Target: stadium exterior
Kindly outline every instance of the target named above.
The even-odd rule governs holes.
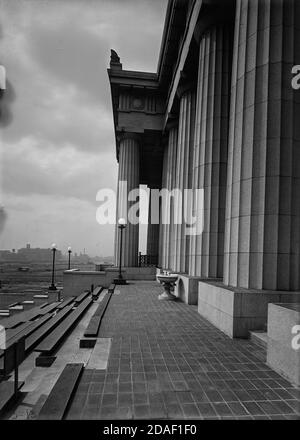
[[[109,71],[116,139],[116,153],[119,166],[118,182],[127,182],[126,194],[144,184],[151,189],[203,190],[203,231],[189,236],[186,223],[176,224],[171,202],[170,224],[148,222],[147,256],[157,263],[158,268],[180,274],[175,293],[188,304],[198,304],[199,312],[231,337],[247,337],[249,330],[262,330],[266,326],[269,303],[299,303],[300,272],[300,93],[292,87],[292,68],[297,64],[296,55],[300,56],[300,2],[296,0],[170,0],[168,4],[157,71],[153,73],[123,70],[118,54],[112,51]],[[139,265],[139,225],[128,223],[124,231],[123,264],[130,269]],[[115,258],[118,263],[119,235],[116,227]],[[195,205],[189,203],[191,218],[195,213]],[[128,209],[135,202],[129,200]]]

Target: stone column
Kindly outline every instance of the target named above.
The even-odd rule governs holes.
[[[204,228],[202,233],[191,237],[189,275],[207,278],[213,278],[222,277],[223,273],[225,211],[227,153],[229,116],[229,103],[231,64],[232,42],[230,25],[221,24],[208,29],[200,40],[200,47],[197,94],[195,132],[193,167],[193,188],[202,189],[204,194],[203,221]],[[196,208],[194,204],[193,215],[196,215]]]
[[[128,134],[124,136],[120,142],[119,153],[119,165],[118,182],[127,182],[127,188],[123,189],[118,186],[117,219],[123,217],[127,219],[127,215],[130,207],[136,203],[135,201],[128,201],[128,195],[130,191],[139,188],[139,183],[140,161],[138,140],[136,136]],[[138,267],[139,231],[139,224],[133,224],[128,220],[125,228],[123,231],[123,246],[122,265],[126,267]],[[117,227],[115,239],[116,238],[115,246],[116,264],[118,264],[119,258],[119,230]],[[127,213],[126,210],[126,199],[127,201]]]
[[[176,167],[177,153],[178,131],[178,126],[177,123],[174,127],[170,128],[169,133],[168,157],[167,174],[167,188],[170,193],[175,188],[176,178]],[[166,268],[174,270],[175,266],[175,255],[176,251],[175,244],[175,229],[174,220],[175,216],[174,209],[174,198],[170,196],[169,211],[169,215],[170,223],[166,227],[166,232],[167,244],[166,242],[167,255]]]
[[[163,224],[162,219],[162,211],[161,213],[162,204],[160,204],[160,214],[159,237],[159,265],[160,267],[165,269],[167,267],[166,262],[166,225]],[[168,142],[164,147],[163,165],[162,176],[162,189],[165,189],[167,186],[167,177],[168,155],[168,147],[169,149]]]
[[[159,231],[160,225],[158,224],[152,224],[151,221],[151,198],[150,200],[149,207],[147,235],[147,255],[148,255],[153,258],[152,259],[151,263],[153,264],[153,263],[157,264],[156,260],[158,256],[159,242]]]
[[[194,135],[195,113],[195,92],[189,88],[192,86],[185,86],[180,92],[180,106],[177,151],[176,169],[175,182],[175,187],[180,190],[182,197],[182,204],[181,208],[182,220],[182,224],[176,224],[174,237],[175,247],[174,270],[177,272],[188,272],[188,260],[190,237],[186,233],[185,216],[184,202],[185,204],[184,194],[184,190],[191,188],[191,175],[190,170],[192,163],[192,159]]]
[[[165,215],[167,219],[170,218],[170,222],[167,224],[163,224],[163,203],[161,203],[160,227],[159,250],[160,255],[159,258],[160,264],[163,269],[174,269],[174,225],[171,224],[174,222],[173,203],[169,206]],[[172,123],[168,130],[168,142],[164,151],[162,183],[162,188],[172,192],[175,181],[176,151],[177,151],[178,123]]]
[[[224,284],[249,288],[277,290],[300,290],[300,113],[299,92],[293,91],[291,84],[291,71],[293,64],[297,64],[296,55],[300,55],[300,36],[298,19],[300,15],[300,2],[296,0],[237,0],[231,100],[226,217]]]

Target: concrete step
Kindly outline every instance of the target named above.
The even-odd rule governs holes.
[[[250,338],[252,342],[261,347],[265,349],[267,349],[268,337],[267,332],[266,332],[262,330],[257,330],[259,331],[250,331]]]

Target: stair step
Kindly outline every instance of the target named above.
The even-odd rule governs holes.
[[[267,349],[268,339],[268,337],[267,332],[260,330],[262,331],[251,331],[250,334],[250,338],[252,342],[258,345],[263,348]]]

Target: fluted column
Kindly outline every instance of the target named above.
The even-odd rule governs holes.
[[[166,258],[167,260],[166,243],[166,225],[163,223],[162,218],[162,211],[160,216],[159,235],[159,255],[158,262],[160,267],[162,268],[166,268],[167,267]],[[167,187],[167,175],[169,148],[169,143],[167,143],[164,147],[163,163],[162,178],[162,189],[166,189]],[[161,202],[160,209],[162,208],[162,204]]]
[[[191,237],[189,273],[194,276],[211,278],[222,277],[223,273],[224,237],[227,153],[229,117],[229,102],[232,42],[230,26],[226,24],[212,27],[201,37],[200,45],[196,113],[193,167],[193,188],[203,189],[204,197],[203,216],[203,232]],[[197,210],[194,204],[194,216]]]
[[[190,246],[190,237],[186,234],[187,230],[185,220],[186,215],[184,205],[185,201],[184,196],[184,190],[191,188],[191,174],[190,169],[192,165],[192,158],[194,135],[195,111],[195,92],[188,89],[182,93],[180,99],[180,107],[178,133],[176,165],[175,186],[182,193],[182,204],[181,206],[182,224],[175,224],[174,231],[174,270],[177,272],[188,272],[188,258]]]
[[[176,184],[176,169],[177,153],[178,131],[178,125],[171,128],[169,132],[169,147],[168,149],[169,153],[168,157],[167,178],[167,188],[171,193],[174,189]],[[166,268],[173,270],[175,269],[175,258],[176,254],[175,239],[175,223],[174,225],[175,217],[174,206],[175,202],[174,197],[170,197],[170,202],[168,207],[169,211],[169,216],[170,222],[167,226],[166,231],[168,255]]]
[[[163,215],[163,202],[161,208],[160,226],[159,251],[160,255],[159,256],[160,265],[165,269],[174,269],[174,219],[173,200],[172,203],[166,205],[165,219]],[[174,123],[172,127],[169,128],[168,135],[168,142],[164,151],[162,185],[162,189],[165,189],[171,192],[174,187],[175,179],[177,145],[178,129],[178,125]],[[170,222],[164,224],[165,220],[170,218]]]
[[[228,178],[226,215],[224,284],[252,288],[277,290],[299,290],[300,286],[300,131],[300,105],[291,86],[291,68],[300,52],[300,35],[299,28],[300,4],[299,0],[237,0],[230,119],[230,133],[228,163]]]
[[[128,201],[128,194],[133,190],[139,188],[139,175],[140,169],[139,146],[137,138],[133,136],[128,135],[120,141],[119,158],[119,164],[118,183],[122,182],[126,184],[126,187],[118,185],[118,198],[117,219],[123,217],[127,219],[128,212],[133,205],[138,202],[134,201]],[[139,230],[139,224],[134,224],[128,219],[126,227],[123,231],[123,249],[122,262],[123,266],[132,267],[138,266]],[[117,228],[115,238],[116,240],[115,251],[116,259],[115,261],[118,265],[119,257],[119,240],[120,236],[119,231]]]
[[[147,239],[147,255],[151,256],[152,257],[156,257],[156,259],[158,255],[159,241],[159,224],[152,223],[151,220],[151,199],[149,205],[148,218]],[[154,258],[153,259],[154,262]]]

